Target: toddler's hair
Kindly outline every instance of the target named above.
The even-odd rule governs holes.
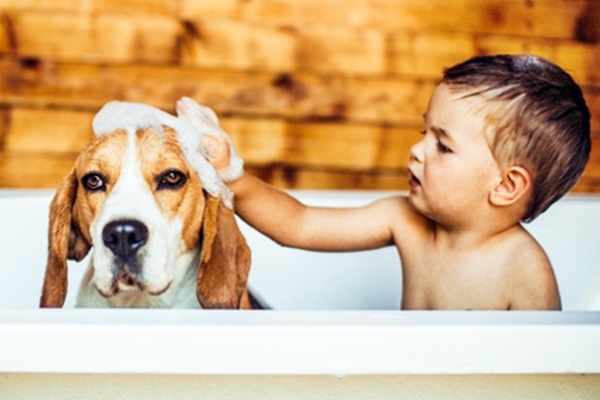
[[[499,55],[476,57],[445,70],[442,81],[453,90],[465,91],[467,96],[484,96],[486,104],[496,106],[482,109],[490,113],[486,118],[493,132],[490,147],[501,167],[520,165],[530,173],[532,178],[532,191],[528,209],[522,220],[528,222],[534,219],[573,187],[580,177],[588,161],[591,147],[590,126],[590,115],[580,88],[568,73],[549,61],[533,55]]]

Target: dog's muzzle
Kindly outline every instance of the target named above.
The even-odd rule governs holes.
[[[138,255],[139,250],[147,243],[149,234],[148,228],[142,222],[135,220],[117,220],[109,223],[103,228],[102,234],[102,238],[105,245],[115,256],[115,278],[123,283],[127,286],[134,286],[137,282],[137,277],[141,272],[141,264]]]

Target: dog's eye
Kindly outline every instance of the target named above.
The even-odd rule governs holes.
[[[176,170],[168,170],[159,177],[157,186],[158,190],[167,189],[176,189],[182,186],[186,181],[186,177],[183,172]]]
[[[98,191],[106,189],[105,180],[100,174],[96,173],[89,173],[82,178],[82,184],[87,190],[92,191]]]

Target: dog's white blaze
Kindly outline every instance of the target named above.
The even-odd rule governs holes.
[[[128,133],[128,144],[125,160],[118,181],[106,199],[102,212],[92,225],[91,232],[95,249],[93,257],[94,270],[93,281],[102,292],[109,293],[113,280],[113,265],[114,255],[104,244],[102,238],[102,229],[109,222],[121,219],[132,219],[140,221],[147,226],[149,232],[148,243],[139,250],[143,263],[141,275],[141,281],[146,287],[148,292],[160,292],[166,289],[172,282],[175,277],[176,261],[178,254],[182,229],[182,222],[175,218],[170,222],[163,214],[142,174],[141,163],[137,156],[136,149],[136,134],[132,128]],[[168,290],[160,296],[160,301],[169,301],[170,293],[174,290]],[[139,306],[148,306],[141,303]],[[122,293],[117,296],[127,295]],[[135,299],[130,300],[135,304]],[[143,296],[148,297],[146,292]]]

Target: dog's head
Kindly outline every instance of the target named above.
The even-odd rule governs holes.
[[[161,125],[149,127],[133,127],[118,129],[98,135],[79,155],[73,168],[60,185],[50,207],[49,254],[41,301],[41,307],[62,307],[67,291],[67,259],[82,260],[92,247],[93,284],[102,296],[109,298],[125,291],[140,290],[152,295],[159,295],[167,291],[177,275],[184,273],[177,268],[198,259],[197,298],[203,308],[239,308],[249,271],[250,252],[237,226],[232,209],[224,205],[222,198],[208,193],[198,169],[191,166],[175,127]]]

